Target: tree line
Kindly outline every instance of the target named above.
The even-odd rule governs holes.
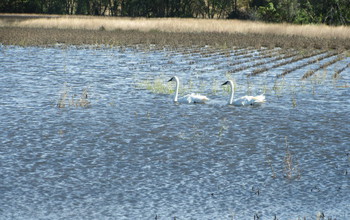
[[[34,13],[57,14],[80,15],[122,16],[133,17],[179,17],[202,18],[229,18],[266,21],[269,22],[283,22],[303,24],[316,23],[322,23],[332,25],[350,25],[350,0],[1,0],[0,5],[0,12],[5,13]]]

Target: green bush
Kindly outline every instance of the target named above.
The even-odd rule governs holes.
[[[258,15],[260,19],[269,22],[280,22],[280,17],[277,11],[277,10],[272,2],[268,2],[267,6],[260,6],[258,9]]]

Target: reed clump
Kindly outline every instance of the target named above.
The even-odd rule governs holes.
[[[282,175],[283,177],[289,180],[293,180],[302,178],[301,177],[301,173],[297,162],[294,157],[294,156],[290,150],[289,151],[289,146],[287,141],[287,137],[285,137],[285,146],[286,148],[285,153],[283,159],[283,172],[281,169]],[[279,171],[278,169],[276,170],[273,165],[272,157],[267,155],[267,148],[266,151],[266,161],[271,171],[271,177],[275,179],[278,177]]]
[[[88,99],[88,89],[86,88],[84,88],[80,96],[79,98],[79,96],[75,94],[71,94],[71,88],[69,87],[65,84],[64,87],[60,93],[59,98],[56,105],[57,108],[76,107],[80,107],[85,108],[90,107],[90,102]]]

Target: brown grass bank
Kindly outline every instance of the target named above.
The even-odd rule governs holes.
[[[297,25],[273,24],[232,20],[179,19],[175,18],[170,19],[116,18],[73,16],[35,17],[35,15],[17,16],[4,14],[0,16],[0,41],[2,44],[27,45],[49,45],[57,43],[61,43],[78,45],[85,44],[125,45],[144,44],[155,44],[161,46],[189,46],[196,45],[200,46],[207,45],[226,47],[238,46],[298,48],[337,49],[350,49],[350,27],[334,27],[310,25],[306,26]]]

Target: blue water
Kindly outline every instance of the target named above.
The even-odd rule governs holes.
[[[113,48],[98,46],[77,47],[59,45],[51,47],[30,47],[0,46],[0,219],[226,219],[275,219],[296,219],[300,218],[315,219],[318,212],[323,212],[326,218],[350,220],[350,68],[345,69],[336,80],[332,78],[334,70],[347,65],[350,61],[349,56],[317,73],[310,80],[300,80],[305,72],[323,63],[318,63],[293,71],[283,79],[276,79],[276,75],[296,64],[291,64],[248,78],[246,70],[229,75],[230,65],[240,59],[235,49],[218,50],[214,48],[157,48],[141,46]],[[171,87],[175,85],[167,82],[173,75],[178,75],[186,92],[199,92],[208,96],[212,100],[205,104],[188,105],[172,103],[173,95],[147,89],[144,82],[157,80]],[[237,85],[236,95],[265,93],[267,102],[259,107],[235,107],[226,105],[229,94],[220,85],[229,78],[234,79]],[[74,106],[69,102],[77,102],[85,88],[88,92],[89,107]],[[65,90],[68,94],[64,109],[56,107]],[[253,59],[260,56],[261,50],[244,49],[253,55]],[[288,155],[293,156],[290,169],[286,168]]]

